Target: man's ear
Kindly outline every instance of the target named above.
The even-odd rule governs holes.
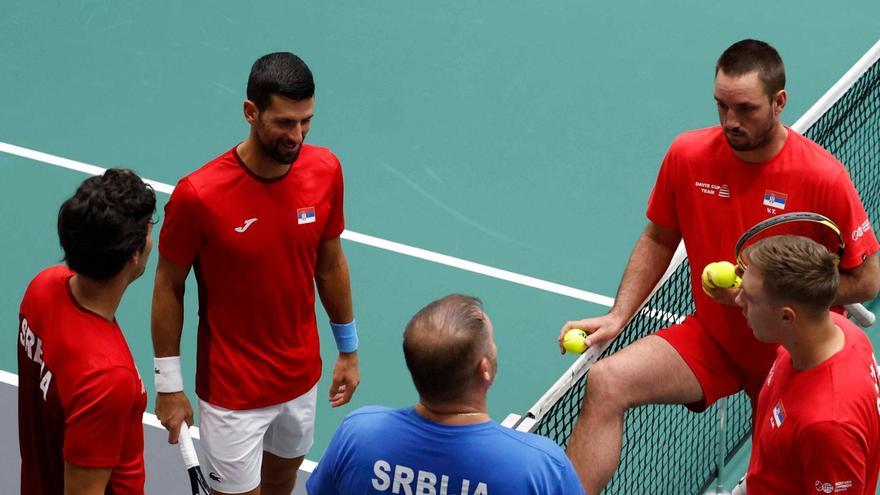
[[[243,113],[246,120],[249,124],[254,125],[256,121],[259,114],[259,109],[255,103],[247,99],[243,104]]]

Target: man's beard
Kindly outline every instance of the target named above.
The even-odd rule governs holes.
[[[269,146],[262,142],[261,139],[260,143],[266,153],[276,162],[281,165],[288,165],[294,162],[298,156],[301,150],[301,145],[297,147],[294,151],[288,151],[281,149],[281,145],[275,146]]]
[[[725,137],[729,145],[733,150],[743,152],[750,151],[761,148],[768,144],[772,140],[775,124],[771,114],[767,127],[761,132],[743,142],[733,142],[725,131]]]
[[[294,162],[297,158],[302,148],[302,144],[296,147],[294,151],[288,151],[283,148],[283,144],[277,141],[271,144],[267,142],[263,135],[264,133],[258,130],[257,137],[260,145],[265,154],[269,155],[275,162],[281,165],[288,165]]]

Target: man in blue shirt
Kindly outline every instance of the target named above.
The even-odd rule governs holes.
[[[416,314],[406,326],[403,345],[406,362],[419,395],[419,401],[414,407],[395,409],[373,406],[364,407],[348,415],[336,432],[316,469],[307,482],[309,495],[345,494],[350,495],[389,493],[420,495],[585,494],[570,462],[558,446],[545,437],[510,430],[491,420],[487,411],[487,393],[496,375],[497,351],[493,338],[493,328],[478,299],[462,295],[451,295],[431,303]]]

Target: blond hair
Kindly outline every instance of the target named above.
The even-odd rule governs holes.
[[[766,238],[747,248],[744,254],[750,267],[754,267],[762,274],[764,290],[771,299],[791,301],[812,310],[817,314],[827,312],[836,296],[839,283],[838,256],[813,240],[801,236],[781,235]]]

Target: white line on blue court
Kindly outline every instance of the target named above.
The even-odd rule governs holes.
[[[614,298],[513,272],[427,250],[345,229],[340,237],[350,241],[409,256],[514,283],[609,307],[613,306]],[[0,141],[0,151],[9,154],[92,175],[102,174],[106,169],[101,167],[21,147]],[[143,179],[157,191],[169,194],[173,191],[173,186],[148,179]]]

